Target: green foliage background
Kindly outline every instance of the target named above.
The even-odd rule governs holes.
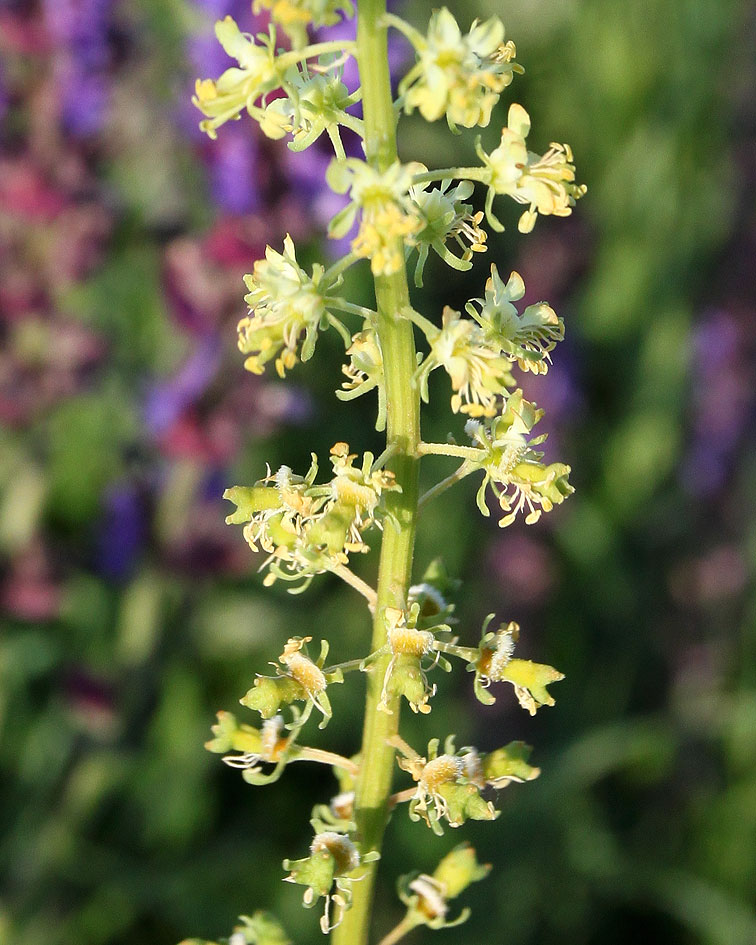
[[[663,942],[667,945],[752,945],[756,937],[756,675],[754,365],[756,215],[754,211],[754,9],[739,0],[480,0],[476,13],[501,15],[528,71],[499,107],[500,120],[513,94],[531,111],[535,133],[571,142],[588,194],[568,221],[539,221],[534,236],[521,238],[510,218],[507,232],[465,278],[429,263],[421,307],[430,315],[479,293],[488,263],[518,269],[545,293],[566,321],[567,404],[545,421],[572,470],[578,493],[540,525],[501,532],[478,517],[467,482],[429,508],[421,523],[418,570],[439,553],[462,582],[457,611],[460,635],[475,642],[482,617],[492,610],[523,625],[522,655],[554,664],[568,677],[553,689],[558,705],[530,720],[503,691],[492,711],[476,706],[466,675],[441,679],[430,718],[406,719],[410,742],[451,732],[486,749],[519,737],[534,745],[541,779],[503,792],[496,824],[473,824],[440,840],[398,814],[390,825],[376,927],[387,930],[399,914],[390,879],[413,868],[429,870],[464,831],[495,871],[466,896],[475,913],[466,927],[410,940],[521,945]],[[202,493],[202,459],[164,457],[145,432],[139,405],[146,377],[169,377],[188,347],[169,315],[161,269],[167,239],[200,238],[214,220],[196,150],[177,138],[164,144],[171,163],[167,172],[151,124],[135,120],[115,149],[99,153],[97,171],[119,203],[114,230],[99,268],[55,293],[55,307],[107,339],[107,360],[75,393],[2,432],[0,443],[0,551],[6,588],[26,550],[40,540],[50,549],[61,606],[38,621],[7,608],[0,633],[0,942],[23,945],[169,945],[188,935],[222,935],[240,912],[272,907],[299,945],[319,940],[312,913],[301,911],[296,890],[281,883],[280,859],[305,855],[310,807],[333,792],[328,776],[295,765],[275,787],[252,788],[201,748],[217,708],[231,709],[289,634],[327,635],[340,659],[363,652],[368,622],[352,592],[323,577],[303,599],[265,590],[243,553],[228,567],[197,567],[188,551],[195,521],[222,520],[221,483]],[[380,447],[369,417],[374,404],[344,405],[332,396],[340,377],[338,341],[325,336],[313,361],[296,369],[295,384],[313,390],[310,427],[283,422],[250,434],[239,406],[240,447],[227,471],[226,485],[260,478],[265,462],[301,467],[341,438],[360,450]],[[121,117],[137,116],[173,87],[188,12],[177,0],[122,0],[119,15],[139,41],[138,68],[122,78]],[[109,485],[157,468],[161,484],[152,503],[148,542],[127,581],[108,580],[97,570],[95,534]],[[465,160],[472,143],[412,120],[402,136],[404,156],[444,165]],[[349,755],[357,745],[361,680],[351,679],[333,695],[335,718],[319,742]],[[737,422],[716,488],[695,489],[690,476],[734,415],[722,393],[723,377],[737,387]],[[242,379],[241,360],[231,351],[239,302],[224,324],[226,377]],[[729,358],[716,360],[718,312],[726,312],[737,340]],[[450,424],[441,390],[425,429],[444,438]],[[414,0],[406,15],[421,23],[429,8]],[[446,468],[432,459],[424,465],[429,482]],[[12,150],[28,118],[6,133]],[[98,680],[94,693],[77,683],[82,674]],[[358,563],[361,574],[371,575],[372,557]],[[470,4],[455,6],[465,22]]]

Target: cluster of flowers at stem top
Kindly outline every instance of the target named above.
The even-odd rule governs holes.
[[[521,206],[518,229],[529,233],[539,215],[567,216],[583,193],[568,144],[551,143],[541,154],[529,150],[530,120],[522,105],[511,103],[498,146],[488,153],[477,143],[479,166],[433,169],[414,161],[379,169],[344,145],[362,138],[361,90],[346,87],[343,68],[347,57],[359,58],[356,43],[342,40],[308,43],[308,31],[354,13],[348,0],[256,0],[255,7],[271,13],[267,33],[245,35],[229,17],[216,24],[217,39],[236,64],[216,79],[198,79],[193,102],[204,115],[200,127],[214,138],[224,123],[248,114],[270,138],[286,138],[293,151],[305,150],[324,134],[335,152],[326,180],[347,202],[330,223],[330,236],[351,239],[350,251],[332,265],[304,268],[288,235],[280,248],[269,247],[246,278],[248,312],[238,324],[238,343],[248,370],[259,374],[272,369],[282,377],[313,356],[320,333],[332,329],[343,339],[346,360],[337,397],[345,401],[376,391],[378,431],[386,427],[387,400],[378,312],[345,298],[342,273],[364,258],[375,276],[391,276],[411,261],[416,285],[421,285],[431,249],[452,270],[468,270],[487,247],[486,227],[503,228],[492,207],[497,196],[508,196]],[[318,658],[310,654],[310,636],[284,640],[272,673],[257,676],[241,703],[262,717],[257,728],[221,711],[209,747],[253,784],[271,783],[295,760],[331,765],[340,785],[331,803],[313,809],[314,837],[307,857],[284,861],[287,881],[304,886],[306,907],[324,899],[323,932],[337,925],[351,905],[354,882],[379,852],[363,848],[354,820],[354,787],[360,761],[300,743],[301,732],[314,711],[322,729],[333,715],[328,690],[352,671],[378,674],[382,693],[377,711],[393,714],[403,699],[415,713],[429,714],[437,687],[429,678],[459,661],[474,675],[473,691],[482,703],[492,703],[491,685],[509,682],[519,703],[531,714],[554,701],[547,686],[563,677],[553,667],[513,657],[520,628],[512,621],[490,631],[490,615],[477,646],[463,645],[454,633],[449,580],[436,562],[401,600],[378,610],[377,590],[351,570],[352,557],[368,550],[371,535],[385,527],[401,527],[393,512],[400,487],[389,469],[392,453],[358,455],[341,441],[331,448],[329,473],[323,477],[315,454],[308,470],[268,469],[254,485],[230,487],[224,495],[237,506],[226,521],[240,525],[252,551],[260,554],[266,585],[283,580],[299,593],[319,574],[334,573],[362,595],[385,631],[385,644],[376,651],[329,665],[327,640],[320,641]],[[485,517],[492,497],[503,528],[520,516],[530,525],[572,493],[565,463],[545,463],[539,447],[546,437],[535,430],[543,414],[518,388],[518,372],[546,373],[565,324],[546,302],[522,306],[526,288],[518,272],[501,273],[493,263],[486,282],[461,312],[448,307],[435,320],[409,306],[393,314],[411,324],[421,348],[412,381],[420,399],[429,401],[429,375],[440,368],[448,377],[451,414],[461,426],[454,440],[419,443],[418,454],[456,458],[460,465],[419,500],[424,504],[467,475],[482,474],[477,503]],[[488,126],[501,95],[523,70],[497,16],[463,30],[446,8],[433,12],[425,34],[390,14],[381,25],[399,30],[413,46],[417,59],[398,86],[396,114],[418,112],[429,122],[445,118],[451,130]],[[407,802],[410,819],[424,821],[436,834],[471,819],[494,820],[493,793],[508,784],[537,777],[524,744],[515,742],[489,753],[432,738],[423,756],[397,735],[392,741],[399,767],[409,775],[413,785],[393,795],[391,808]],[[464,845],[444,859],[434,873],[405,876],[398,890],[407,910],[402,931],[421,924],[438,929],[467,917],[448,918],[448,902],[487,871]],[[282,945],[285,932],[266,914],[255,914],[235,930],[229,942]],[[483,188],[480,210],[474,202],[475,187]]]

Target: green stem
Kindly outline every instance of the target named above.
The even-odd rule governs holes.
[[[358,658],[329,666],[323,668],[322,672],[327,678],[331,675],[337,672],[347,673],[348,672],[361,670],[363,665],[363,660]]]
[[[406,272],[403,266],[396,274],[375,277],[377,312],[376,326],[384,359],[387,406],[387,447],[393,449],[390,464],[402,491],[389,493],[389,507],[392,517],[386,524],[381,549],[375,618],[370,653],[382,649],[388,636],[383,612],[386,606],[405,606],[411,578],[418,500],[419,391],[412,381],[416,365],[413,326],[398,314],[410,303]],[[383,680],[391,653],[387,652],[375,661],[368,676],[360,770],[356,783],[355,818],[362,851],[380,851],[388,816],[394,764],[394,749],[386,742],[397,733],[399,721],[399,699],[390,700],[390,713],[378,711]],[[363,102],[366,159],[376,168],[383,171],[397,160],[394,110],[392,101],[388,61],[386,27],[381,25],[386,11],[386,0],[358,0],[357,44]],[[362,880],[354,884],[353,904],[332,934],[332,945],[367,945],[374,892],[376,863],[364,865]]]
[[[455,472],[437,483],[423,494],[419,501],[419,509],[422,510],[427,503],[470,474],[476,471],[479,467],[469,463],[466,459],[458,468]]]
[[[280,72],[284,72],[287,68],[304,60],[328,53],[333,52],[347,53],[352,54],[356,45],[352,42],[340,40],[334,40],[311,45],[299,50],[295,50],[278,55],[275,60]]]
[[[364,306],[361,306],[338,297],[326,297],[325,301],[326,305],[349,314],[357,315],[368,321],[374,317],[375,313],[370,309]]]
[[[299,750],[297,754],[288,759],[289,763],[299,761],[310,761],[322,763],[330,766],[340,768],[348,772],[352,775],[357,775],[359,768],[358,764],[351,760],[335,753],[325,750],[317,748],[305,746],[298,746]]]
[[[389,933],[379,943],[379,945],[394,945],[403,938],[419,924],[418,920],[407,916]]]
[[[324,272],[321,280],[324,284],[328,285],[333,282],[344,272],[358,261],[360,257],[357,257],[355,253],[350,252],[338,260]]]
[[[457,179],[465,179],[484,183],[488,183],[491,172],[489,168],[483,167],[453,167],[444,169],[432,170],[414,175],[412,179],[414,184],[425,183]]]
[[[475,663],[478,659],[480,655],[479,650],[475,648],[461,646],[437,640],[433,643],[434,650],[458,657],[469,663]]]
[[[371,612],[375,611],[376,603],[376,592],[365,582],[344,565],[338,564],[334,564],[329,567],[330,572],[339,577],[353,588],[364,597]]]
[[[343,126],[348,128],[362,138],[364,135],[364,129],[363,122],[357,117],[344,112],[339,120]]]
[[[428,443],[422,442],[418,444],[418,455],[441,455],[462,458],[474,462],[480,462],[485,456],[485,451],[479,448],[462,446],[454,444],[438,443]]]

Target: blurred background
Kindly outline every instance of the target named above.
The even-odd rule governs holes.
[[[310,808],[335,791],[328,774],[295,765],[275,787],[253,788],[202,748],[217,709],[231,709],[290,634],[327,634],[338,660],[364,653],[368,625],[355,594],[328,577],[317,578],[305,600],[264,588],[239,529],[224,526],[226,485],[251,482],[284,461],[300,471],[338,439],[359,450],[380,450],[369,397],[347,406],[332,395],[341,378],[339,340],[326,333],[314,359],[280,380],[246,374],[235,346],[235,323],[244,312],[242,274],[289,231],[309,261],[342,251],[323,240],[324,225],[339,205],[322,184],[326,149],[296,154],[261,137],[248,119],[223,127],[215,144],[200,135],[189,99],[195,76],[217,76],[229,63],[212,36],[212,20],[231,12],[247,30],[260,27],[244,0],[1,0],[0,37],[0,941],[9,945],[172,945],[183,937],[227,935],[237,914],[272,907],[299,945],[323,940],[295,888],[281,883],[280,859],[306,855]],[[475,703],[466,673],[442,678],[430,719],[406,718],[407,738],[418,746],[450,731],[485,750],[518,738],[533,744],[541,780],[502,792],[500,819],[436,837],[400,815],[390,824],[376,930],[384,933],[399,917],[393,878],[414,868],[430,871],[448,848],[468,837],[495,871],[466,895],[474,918],[451,932],[417,932],[412,942],[528,945],[657,942],[667,945],[752,945],[756,940],[756,288],[756,175],[755,10],[746,0],[478,0],[455,5],[463,26],[476,14],[500,13],[528,71],[506,93],[483,142],[492,145],[514,98],[533,115],[533,148],[569,140],[588,194],[568,220],[541,219],[529,238],[516,233],[517,206],[500,207],[507,231],[463,278],[431,259],[417,304],[430,316],[480,293],[490,261],[523,273],[530,301],[547,298],[566,320],[567,335],[546,378],[527,378],[526,393],[547,410],[548,454],[572,464],[576,495],[536,526],[500,530],[474,510],[475,483],[463,483],[424,513],[418,549],[418,575],[438,552],[462,585],[456,600],[460,636],[473,644],[487,612],[523,625],[520,656],[554,664],[568,677],[553,688],[558,704],[530,719],[505,690],[489,711]],[[469,161],[472,138],[410,119],[402,134],[403,156],[439,166]],[[315,740],[350,755],[358,743],[354,706],[362,683],[353,679],[334,693],[335,719]],[[444,382],[424,424],[427,438],[461,431],[448,413]],[[370,300],[366,267],[351,279],[352,293]],[[431,4],[411,0],[404,13],[425,24]],[[424,463],[428,483],[451,470],[441,459]],[[354,564],[367,579],[375,573],[372,555]],[[395,48],[398,75],[407,49]]]

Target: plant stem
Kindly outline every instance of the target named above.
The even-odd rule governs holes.
[[[388,639],[384,615],[385,606],[404,606],[411,577],[418,499],[419,391],[413,383],[416,359],[412,324],[398,314],[410,303],[405,267],[395,273],[374,278],[377,313],[376,325],[384,360],[387,406],[387,448],[393,449],[390,464],[402,491],[389,493],[389,510],[394,521],[387,521],[382,542],[373,634],[370,653],[381,649]],[[368,675],[360,771],[356,784],[355,811],[358,838],[363,852],[380,851],[388,816],[395,751],[386,741],[397,733],[399,720],[399,699],[390,700],[390,713],[378,711],[383,680],[390,657],[388,652],[377,659]],[[392,101],[388,61],[386,29],[382,24],[386,9],[385,0],[358,0],[357,48],[363,99],[366,160],[379,170],[384,170],[397,160],[395,127],[396,119]],[[332,935],[332,945],[367,945],[374,892],[376,865],[371,863],[364,866],[362,880],[354,885],[353,905]],[[403,258],[403,245],[397,247]]]
[[[353,761],[335,753],[322,749],[306,746],[300,746],[298,754],[289,759],[289,763],[300,761],[311,761],[318,762],[343,769],[353,775],[357,774],[359,770],[359,766]]]
[[[468,460],[477,461],[481,459],[485,456],[485,451],[480,448],[461,446],[455,444],[439,443],[428,443],[422,442],[418,444],[418,453],[421,455],[440,455],[463,458]]]
[[[432,170],[417,174],[413,176],[413,183],[417,184],[438,181],[458,179],[465,179],[484,183],[488,182],[490,175],[490,169],[483,167],[455,167],[451,168]]]
[[[476,471],[478,467],[466,461],[460,465],[456,471],[437,483],[423,494],[419,501],[419,509],[422,510],[427,503],[470,474]]]
[[[418,922],[405,917],[389,934],[379,941],[379,945],[394,945],[417,926]]]
[[[323,668],[322,672],[327,677],[338,671],[343,673],[360,670],[362,670],[363,660],[358,658],[329,666]]]
[[[314,58],[327,53],[335,52],[351,54],[355,48],[354,43],[342,40],[334,40],[311,45],[299,50],[295,50],[278,55],[275,61],[278,68],[282,73],[291,66],[309,58]]]
[[[329,284],[355,263],[359,258],[354,253],[350,252],[338,260],[324,272],[322,280],[325,284]]]
[[[376,602],[376,592],[365,582],[344,565],[335,564],[330,566],[329,570],[335,575],[339,577],[362,595],[365,599],[371,612],[375,612]]]

